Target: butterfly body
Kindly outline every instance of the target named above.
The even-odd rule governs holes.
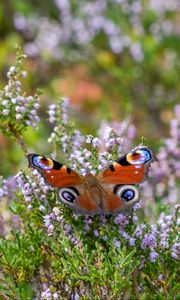
[[[85,175],[82,185],[76,186],[76,189],[81,196],[77,199],[77,209],[75,209],[77,212],[84,213],[88,214],[89,213],[93,214],[94,213],[98,210],[100,214],[103,210],[103,200],[104,196],[103,189],[97,177],[90,173],[89,173]]]
[[[140,146],[120,158],[97,176],[89,173],[84,176],[75,171],[52,159],[35,154],[31,154],[28,156],[29,166],[38,170],[43,176],[46,182],[53,187],[58,189],[58,196],[61,202],[75,211],[75,212],[83,214],[117,214],[125,210],[129,210],[140,198],[140,194],[137,185],[146,179],[150,164],[156,159],[152,151],[147,146]]]

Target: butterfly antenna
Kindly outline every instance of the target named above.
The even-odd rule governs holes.
[[[141,139],[140,145],[144,146],[144,144],[145,144],[147,139],[145,138],[147,137],[142,136]]]

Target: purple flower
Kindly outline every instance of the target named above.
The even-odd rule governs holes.
[[[104,223],[107,221],[105,216],[104,215],[100,215],[100,220],[103,224]]]
[[[151,251],[150,254],[149,258],[150,256],[150,261],[153,262],[155,262],[158,256],[158,253],[154,251]]]
[[[155,235],[151,234],[145,234],[141,243],[141,247],[142,249],[146,249],[148,247],[152,248],[156,247],[157,244]]]
[[[50,105],[49,106],[48,112],[49,116],[49,121],[50,123],[54,123],[56,119],[55,117],[56,113],[56,110],[57,108],[55,104],[52,104]]]
[[[45,300],[43,299],[50,300],[52,299],[52,295],[50,291],[46,292],[48,291],[44,292],[42,292],[41,295],[41,299],[42,299]]]
[[[141,208],[142,207],[141,202],[140,200],[139,202],[135,203],[134,207],[133,205],[133,210],[135,211]]]
[[[78,239],[75,237],[70,238],[71,242],[75,245],[78,245],[79,243]]]
[[[167,237],[161,236],[160,235],[161,239],[160,242],[160,246],[165,249],[168,249],[169,248],[169,244],[166,238]]]
[[[48,227],[50,226],[51,222],[51,220],[50,215],[46,215],[42,218],[44,218],[45,226]]]
[[[42,205],[39,206],[39,211],[44,212],[45,212],[45,207]]]
[[[94,234],[97,238],[99,235],[99,231],[98,230],[94,230]]]
[[[158,276],[158,280],[161,280],[159,281],[163,280],[163,274],[161,274]]]
[[[20,71],[22,63],[22,58],[18,60],[18,67],[17,65],[10,67],[10,68],[7,74],[8,79],[8,83],[4,88],[1,93],[0,104],[6,108],[2,109],[2,113],[1,117],[3,122],[4,116],[11,117],[11,120],[17,121],[21,120],[21,124],[28,126],[36,127],[40,120],[37,115],[37,111],[40,99],[38,95],[31,96],[27,96],[21,89],[21,83],[20,79],[24,78],[26,73],[25,71]]]
[[[119,231],[126,240],[129,241],[131,237],[130,236],[128,233],[123,230],[120,229]]]
[[[105,241],[108,241],[108,236],[106,235],[101,238]]]
[[[54,213],[56,217],[60,215],[60,209],[58,207],[54,207],[53,210]]]
[[[30,203],[27,207],[28,210],[31,211],[33,207]]]
[[[24,198],[26,202],[30,202],[32,199],[33,192],[31,186],[32,181],[31,180],[27,175],[27,177],[21,172],[19,172],[15,177],[15,179],[19,188],[21,189],[22,193],[24,196]]]
[[[53,292],[53,298],[54,300],[58,300],[59,299],[59,295],[56,291],[54,294]]]
[[[171,256],[175,259],[179,259],[180,255],[180,243],[176,242],[172,245],[171,249],[172,253],[171,251]]]
[[[66,224],[65,227],[65,231],[64,232],[66,236],[70,236],[69,235],[72,229],[70,225]]]
[[[139,44],[141,43],[133,43],[130,48],[130,52],[135,61],[140,62],[143,60],[144,56],[141,45]]]
[[[76,292],[75,292],[73,300],[74,299],[75,300],[79,300],[79,294]]]
[[[132,220],[133,218],[133,223],[136,224],[138,223],[138,216],[134,214],[133,213],[133,217]]]
[[[4,179],[2,179],[1,175],[0,177],[0,199],[5,197],[8,196],[8,181]]]
[[[52,224],[51,223],[48,227],[48,233],[51,234],[54,232],[54,225]]]
[[[115,238],[113,239],[113,243],[119,250],[121,247],[121,242],[119,241]]]
[[[100,146],[101,142],[99,139],[100,138],[95,137],[97,138],[93,138],[92,143],[93,148],[98,148],[96,147]]]
[[[131,237],[130,239],[129,237],[129,245],[131,246],[135,246],[136,239]]]
[[[2,114],[3,112],[4,117],[5,116],[9,115],[9,110],[7,109],[3,109]]]
[[[128,224],[129,222],[127,216],[123,214],[119,214],[114,220],[114,223],[117,224],[122,224],[120,225],[124,224]]]

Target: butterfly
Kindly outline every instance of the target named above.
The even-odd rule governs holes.
[[[91,215],[96,214],[110,214],[114,215],[130,209],[140,198],[140,193],[137,185],[146,180],[150,165],[153,161],[157,160],[152,150],[145,146],[138,146],[130,152],[122,156],[97,175],[89,173],[84,176],[60,163],[50,158],[36,154],[29,154],[28,156],[29,166],[38,170],[42,175],[47,184],[57,189],[59,199],[62,203],[71,208],[78,213]]]

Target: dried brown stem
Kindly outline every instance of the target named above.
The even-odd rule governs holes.
[[[133,278],[133,292],[135,299],[135,300],[139,300],[138,284],[138,271],[136,268],[135,270],[132,274]]]
[[[20,131],[18,130],[17,129],[10,121],[8,125],[11,132],[14,136],[16,140],[20,146],[24,153],[27,158],[28,152],[27,148],[22,138]]]
[[[0,299],[5,300],[9,300],[11,299],[4,294],[5,293],[0,292]]]

